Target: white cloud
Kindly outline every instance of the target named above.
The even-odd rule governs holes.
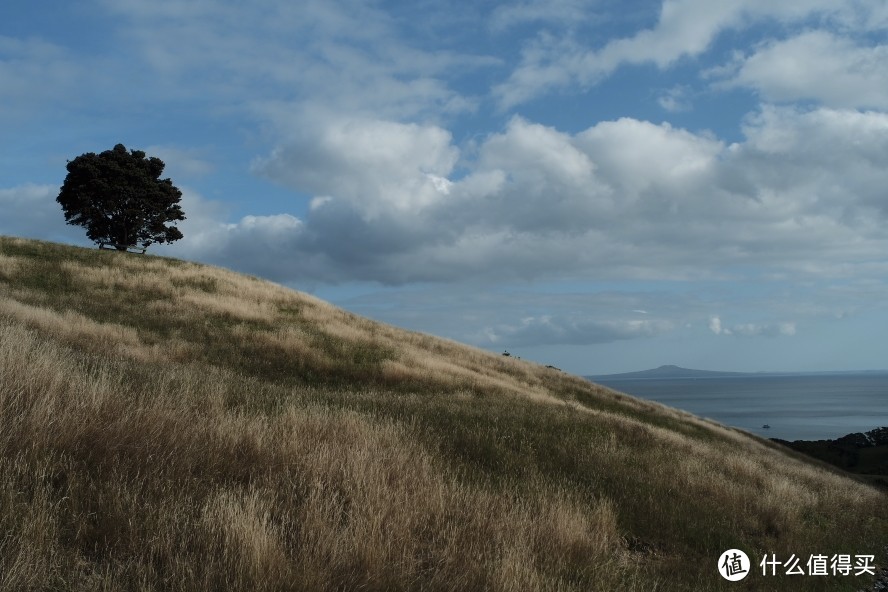
[[[299,192],[316,196],[303,221],[273,230],[290,257],[273,255],[271,264],[281,268],[273,277],[325,281],[365,280],[393,283],[479,278],[698,278],[739,277],[752,268],[786,277],[848,277],[868,271],[888,247],[884,188],[888,183],[888,115],[824,109],[804,111],[768,107],[746,121],[744,142],[727,145],[711,136],[627,118],[601,123],[574,135],[515,117],[502,132],[485,138],[471,159],[462,156],[447,131],[437,126],[348,118],[323,120],[305,136],[282,146],[256,166],[264,175]],[[264,220],[250,232],[272,232],[271,220]],[[220,245],[241,235],[228,230],[219,237]],[[455,176],[458,167],[469,172]]]
[[[682,59],[697,57],[709,50],[718,35],[727,30],[743,30],[755,23],[764,22],[792,25],[816,19],[848,26],[854,22],[859,28],[868,15],[876,16],[878,9],[867,4],[829,0],[811,0],[804,2],[773,2],[766,0],[726,0],[715,2],[708,0],[664,0],[658,20],[654,27],[642,30],[632,36],[611,40],[599,49],[585,46],[571,39],[542,35],[527,44],[520,63],[507,81],[495,87],[494,93],[503,108],[509,108],[558,88],[574,85],[584,87],[595,84],[621,66],[651,63],[662,69],[669,68]]]
[[[184,235],[183,239],[172,245],[159,247],[164,253],[219,265],[283,282],[295,277],[315,277],[323,275],[323,268],[318,262],[323,260],[323,255],[307,253],[303,241],[304,222],[291,215],[283,214],[267,216],[245,216],[235,223],[224,223],[212,215],[221,213],[215,205],[195,195],[187,195],[182,204],[188,218],[178,225]]]
[[[724,327],[719,316],[712,316],[709,321],[709,328],[711,332],[717,335],[723,335],[741,337],[752,337],[765,336],[769,337],[784,336],[792,336],[796,334],[796,324],[792,322],[762,323],[743,323],[735,324],[730,327]]]
[[[0,200],[3,200],[4,206],[11,207],[35,207],[45,208],[53,201],[58,194],[58,188],[53,186],[45,185],[26,184],[22,186],[12,188],[0,189]]]
[[[333,198],[329,196],[319,196],[311,199],[309,207],[310,210],[316,210],[331,202]]]
[[[722,86],[747,86],[757,90],[769,101],[788,101],[815,100],[829,106],[855,108],[888,108],[888,72],[884,66],[888,58],[888,45],[863,46],[851,40],[826,31],[810,31],[786,40],[769,42],[741,62],[737,73]]]
[[[737,167],[742,167],[749,182],[755,187],[761,204],[769,207],[761,213],[777,217],[774,221],[784,225],[810,226],[811,230],[833,227],[836,232],[851,230],[846,248],[863,245],[867,238],[884,238],[883,226],[878,220],[888,212],[880,184],[884,182],[885,163],[888,158],[888,114],[877,112],[860,112],[852,110],[822,109],[807,111],[783,108],[765,107],[756,115],[748,119],[744,129],[747,139],[744,144],[731,146],[729,153]]]
[[[688,87],[680,85],[671,88],[661,93],[657,101],[660,106],[666,111],[672,113],[677,113],[689,111],[693,108]]]
[[[518,325],[499,325],[492,327],[486,327],[480,332],[481,342],[487,341],[487,345],[500,344],[510,347],[550,345],[586,345],[647,337],[667,332],[673,329],[673,324],[667,321],[630,319],[616,320],[579,319],[557,318],[550,315],[536,317],[525,317]]]
[[[453,182],[446,178],[430,173],[426,173],[427,178],[431,181],[435,189],[441,194],[448,195],[453,184]]]
[[[652,341],[651,350],[660,352],[686,340],[699,338],[701,327],[716,334],[735,337],[725,347],[745,347],[742,337],[765,339],[793,335],[798,327],[805,327],[806,338],[811,336],[820,322],[833,322],[839,311],[850,311],[844,316],[852,320],[860,315],[859,305],[870,310],[885,288],[884,281],[866,288],[844,284],[841,292],[829,293],[829,282],[785,282],[777,292],[773,284],[740,286],[732,282],[707,282],[652,284],[622,284],[619,289],[607,290],[590,281],[579,286],[573,280],[542,285],[535,283],[484,284],[460,282],[449,285],[412,286],[408,291],[397,288],[367,288],[371,292],[343,299],[341,289],[321,289],[320,297],[333,297],[337,303],[354,312],[400,326],[404,326],[489,348],[519,348],[520,355],[531,355],[527,348],[566,345]],[[713,316],[712,311],[725,311]]]
[[[313,129],[309,128],[299,137],[278,148],[267,158],[257,162],[254,168],[257,172],[276,181],[304,191],[327,196],[324,202],[315,202],[315,211],[340,200],[367,218],[377,218],[392,210],[399,212],[413,212],[430,206],[447,195],[448,179],[458,157],[458,150],[452,146],[449,132],[434,125],[403,124],[389,121],[346,118],[328,121]]]
[[[571,37],[560,37],[543,32],[535,39],[525,45],[521,52],[521,62],[511,73],[506,81],[493,85],[492,94],[504,111],[531,100],[553,89],[568,87],[574,82],[581,81],[585,84],[592,84],[608,73],[597,69],[587,69],[582,64],[587,50]]]
[[[888,114],[830,109],[801,110],[767,107],[745,121],[744,141],[728,145],[709,135],[627,118],[602,122],[574,135],[516,117],[500,132],[483,139],[469,156],[455,146],[449,132],[440,126],[328,115],[301,127],[303,136],[287,133],[290,139],[256,165],[256,171],[308,198],[311,207],[296,217],[285,208],[276,216],[246,216],[231,226],[222,208],[183,185],[186,220],[180,225],[186,238],[169,250],[287,281],[339,282],[364,280],[392,284],[425,281],[579,278],[665,279],[747,277],[753,268],[760,277],[839,278],[869,277],[884,267],[884,253],[888,251],[888,209],[883,192],[888,183]],[[56,186],[24,186],[1,192],[9,233],[39,235],[56,226],[61,236],[78,236],[77,229],[66,228],[55,200]]]
[[[444,81],[447,74],[489,67],[499,62],[489,57],[442,51],[432,52],[406,40],[405,26],[378,7],[362,2],[310,0],[294,3],[283,0],[265,0],[262,5],[229,3],[221,0],[199,0],[181,8],[180,2],[163,2],[147,11],[143,2],[102,0],[108,10],[125,20],[123,37],[131,50],[156,79],[156,85],[166,99],[209,100],[228,109],[257,111],[280,100],[299,107],[309,104],[369,116],[404,120],[419,116],[451,114],[474,109],[478,99],[460,95]]]
[[[59,192],[59,186],[27,184],[0,190],[0,234],[31,238],[86,244],[85,231],[78,227],[66,225],[61,207],[55,200]]]
[[[624,199],[641,197],[651,189],[673,193],[672,199],[681,200],[683,192],[691,193],[698,189],[694,184],[710,181],[712,172],[724,148],[722,143],[707,135],[700,135],[674,128],[667,123],[656,125],[649,122],[628,118],[603,122],[577,135],[577,141],[598,165],[600,176],[608,181],[610,185],[619,188]],[[671,205],[680,205],[678,200]]]

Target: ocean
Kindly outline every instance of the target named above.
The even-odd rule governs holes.
[[[865,432],[888,424],[888,373],[831,373],[806,374],[754,375],[692,378],[663,378],[591,379],[595,382],[637,397],[655,401],[765,437],[789,440],[808,440],[833,439],[854,432]]]

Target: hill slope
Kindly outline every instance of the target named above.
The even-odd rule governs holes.
[[[714,566],[722,550],[744,548],[756,564],[766,552],[787,559],[792,554],[877,554],[888,544],[888,496],[749,436],[662,406],[633,399],[552,369],[362,319],[309,296],[225,270],[173,260],[0,237],[0,532],[0,590],[624,590],[629,591],[738,589],[718,576]],[[806,590],[855,590],[868,584],[866,577],[806,577]],[[740,588],[796,591],[799,577],[765,577],[755,573]]]

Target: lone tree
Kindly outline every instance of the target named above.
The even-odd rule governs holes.
[[[122,251],[139,243],[145,248],[154,243],[170,243],[184,237],[175,226],[165,223],[185,219],[184,213],[178,204],[183,194],[169,179],[159,179],[166,164],[157,157],[146,157],[145,152],[136,150],[127,151],[125,145],[117,144],[113,149],[97,154],[91,152],[83,154],[68,162],[67,167],[68,173],[57,199],[63,210],[67,224],[83,226],[87,229],[87,237],[99,244],[107,243]]]

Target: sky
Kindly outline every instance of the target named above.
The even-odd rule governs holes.
[[[56,199],[70,158],[122,144],[165,160],[165,173],[183,193],[182,241],[150,247],[151,253],[220,265],[309,292],[360,315],[583,374],[616,373],[666,365],[737,372],[888,369],[888,3],[881,0],[462,0],[107,0],[57,1],[5,0],[0,7],[0,234],[90,246],[83,228],[67,225]]]

